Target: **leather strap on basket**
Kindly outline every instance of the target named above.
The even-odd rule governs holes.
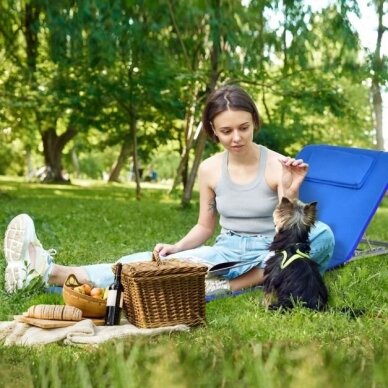
[[[155,250],[154,249],[152,256],[152,261],[156,262],[157,266],[161,265],[162,263],[160,259],[159,253]]]

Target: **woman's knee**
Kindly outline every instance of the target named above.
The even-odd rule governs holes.
[[[311,258],[316,261],[319,267],[320,272],[323,274],[327,267],[332,257],[333,252],[335,244],[335,240],[333,232],[330,227],[326,224],[322,222],[318,222],[315,226],[311,232],[310,236],[311,246]]]
[[[323,245],[334,246],[335,242],[335,240],[333,232],[329,225],[326,224],[320,221],[318,221],[312,229],[309,236],[311,244],[314,245],[318,246]]]

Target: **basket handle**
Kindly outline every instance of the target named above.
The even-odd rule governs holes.
[[[155,250],[154,250],[152,254],[152,261],[156,262],[157,266],[161,265],[162,264],[159,254],[160,253]]]

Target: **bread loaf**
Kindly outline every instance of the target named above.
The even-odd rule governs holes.
[[[40,305],[35,305],[30,307],[27,312],[26,316],[28,317],[42,319],[57,320],[76,321],[80,321],[82,318],[82,311],[76,307],[64,305],[46,305],[42,304]]]

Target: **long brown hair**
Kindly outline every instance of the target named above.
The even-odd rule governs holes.
[[[239,110],[251,113],[255,128],[259,128],[260,124],[260,117],[256,105],[248,93],[240,87],[236,85],[227,85],[216,90],[209,96],[204,109],[202,119],[203,126],[208,135],[213,141],[218,142],[218,139],[214,133],[213,128],[213,119],[219,114],[227,110]]]

